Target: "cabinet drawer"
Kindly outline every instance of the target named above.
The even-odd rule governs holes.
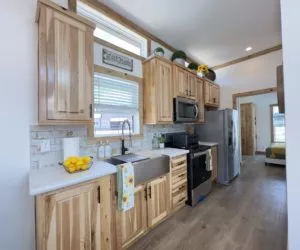
[[[172,190],[172,197],[175,197],[181,193],[187,193],[187,181],[184,182],[176,187],[173,187]]]
[[[186,172],[181,174],[180,174],[175,177],[172,177],[172,188],[175,187],[176,187],[182,183],[187,181],[187,174]]]
[[[182,204],[186,201],[187,196],[186,192],[182,192],[172,198],[172,202],[173,208],[174,208]]]
[[[182,156],[181,156],[174,158],[171,159],[172,167],[176,167],[174,166],[179,165],[185,163],[186,165],[186,155]]]

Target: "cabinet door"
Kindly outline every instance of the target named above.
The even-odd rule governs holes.
[[[148,199],[147,203],[148,209],[148,226],[150,227],[161,221],[162,219],[166,217],[169,211],[170,207],[170,190],[169,175],[165,175],[152,181],[147,185],[148,193]]]
[[[196,90],[197,95],[196,99],[197,99],[199,107],[199,122],[203,123],[204,121],[204,84],[202,79],[197,78],[196,86],[197,92]]]
[[[215,106],[219,106],[219,87],[216,85],[212,84],[211,87],[211,103]]]
[[[156,91],[157,101],[156,106],[157,104],[157,121],[160,122],[172,122],[173,120],[173,91],[172,72],[172,68],[171,64],[166,63],[162,61],[157,60],[157,83],[156,81],[157,86]]]
[[[44,222],[37,225],[42,232],[38,237],[38,250],[50,250],[91,249],[101,249],[101,234],[100,229],[101,225],[100,216],[100,203],[98,199],[100,186],[93,184],[83,186],[44,197],[40,200],[39,215],[43,215],[43,218],[37,218],[45,221]]]
[[[120,213],[120,217],[122,237],[122,244],[123,248],[124,248],[142,234],[144,233],[147,228],[147,204],[146,200],[147,198],[147,194],[146,185],[141,185],[135,188],[135,204],[133,208],[127,211],[123,212],[116,212]]]
[[[42,5],[41,9],[39,27],[39,33],[40,74],[40,118],[50,120],[91,121],[90,108],[92,97],[93,55],[93,29],[89,26],[75,19],[58,12],[51,8]]]
[[[180,67],[175,65],[174,66],[174,97],[180,96],[184,97],[188,97],[188,77],[188,72]]]
[[[196,98],[197,94],[196,87],[197,82],[197,78],[196,75],[189,73],[188,89],[189,98]]]
[[[207,81],[204,80],[204,90],[205,104],[209,104],[207,105],[211,104],[211,83]]]

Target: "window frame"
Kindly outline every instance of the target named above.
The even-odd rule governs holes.
[[[139,86],[139,121],[140,129],[139,134],[136,134],[132,135],[132,138],[143,138],[144,133],[143,122],[143,78],[142,78],[118,71],[111,69],[106,68],[98,65],[94,65],[94,73],[98,73],[108,75],[126,80],[132,81],[137,83]],[[93,141],[110,140],[120,140],[122,136],[118,135],[114,136],[112,135],[100,137],[96,137],[94,134],[94,121],[93,124],[89,125],[88,130],[89,140]],[[93,122],[94,120],[94,108],[93,110]],[[93,96],[93,107],[94,105],[94,94]],[[93,94],[94,92],[94,83],[93,85]]]
[[[131,56],[143,60],[149,56],[149,38],[143,34],[142,34],[131,27],[127,25],[113,17],[112,17],[107,13],[93,4],[84,0],[76,0],[79,2],[98,12],[104,16],[98,18],[103,21],[102,23],[95,20],[91,20],[95,23],[96,28],[103,28],[103,31],[107,32],[116,37],[123,40],[128,43],[130,43],[130,40],[134,42],[139,43],[140,41],[142,55],[139,55],[122,47],[121,47],[101,38],[94,36],[94,40],[99,43],[111,47]],[[127,33],[122,31],[122,26],[129,31]],[[82,16],[90,21],[91,19],[85,16]],[[141,39],[145,39],[145,43],[142,42]],[[135,46],[137,45],[131,44]],[[145,53],[145,55],[142,54]]]
[[[285,143],[286,141],[286,140],[283,142],[279,142],[274,140],[275,136],[274,135],[274,130],[273,115],[273,108],[276,106],[278,106],[278,104],[271,104],[270,107],[270,117],[271,123],[270,121],[271,127],[271,143]]]

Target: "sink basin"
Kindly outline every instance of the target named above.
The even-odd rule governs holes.
[[[125,162],[130,162],[132,163],[142,161],[150,158],[148,157],[147,157],[131,153],[129,154],[122,155],[111,157],[114,159],[115,159]]]
[[[158,156],[150,159],[146,157],[140,156],[134,154],[131,154],[127,155],[118,156],[105,160],[108,162],[116,166],[127,162],[132,162],[134,167],[135,179],[135,186],[146,182],[152,179],[156,178],[169,172],[169,157],[167,156]]]

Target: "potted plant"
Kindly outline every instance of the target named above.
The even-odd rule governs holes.
[[[206,64],[202,64],[198,66],[197,72],[201,77],[205,77],[209,72],[208,67]]]
[[[164,56],[164,52],[163,48],[159,47],[155,48],[157,49],[154,49],[153,53],[155,54],[153,55],[160,56]]]
[[[161,137],[158,137],[159,144],[159,148],[161,149],[165,148],[165,144],[166,138],[163,136],[159,136]]]
[[[186,52],[181,51],[177,51],[175,52],[174,52],[171,58],[171,60],[176,62],[184,66],[185,66],[185,62],[187,58],[186,54],[184,53]]]
[[[188,66],[189,69],[193,71],[197,72],[198,68],[198,64],[197,64],[193,62],[191,62]]]

